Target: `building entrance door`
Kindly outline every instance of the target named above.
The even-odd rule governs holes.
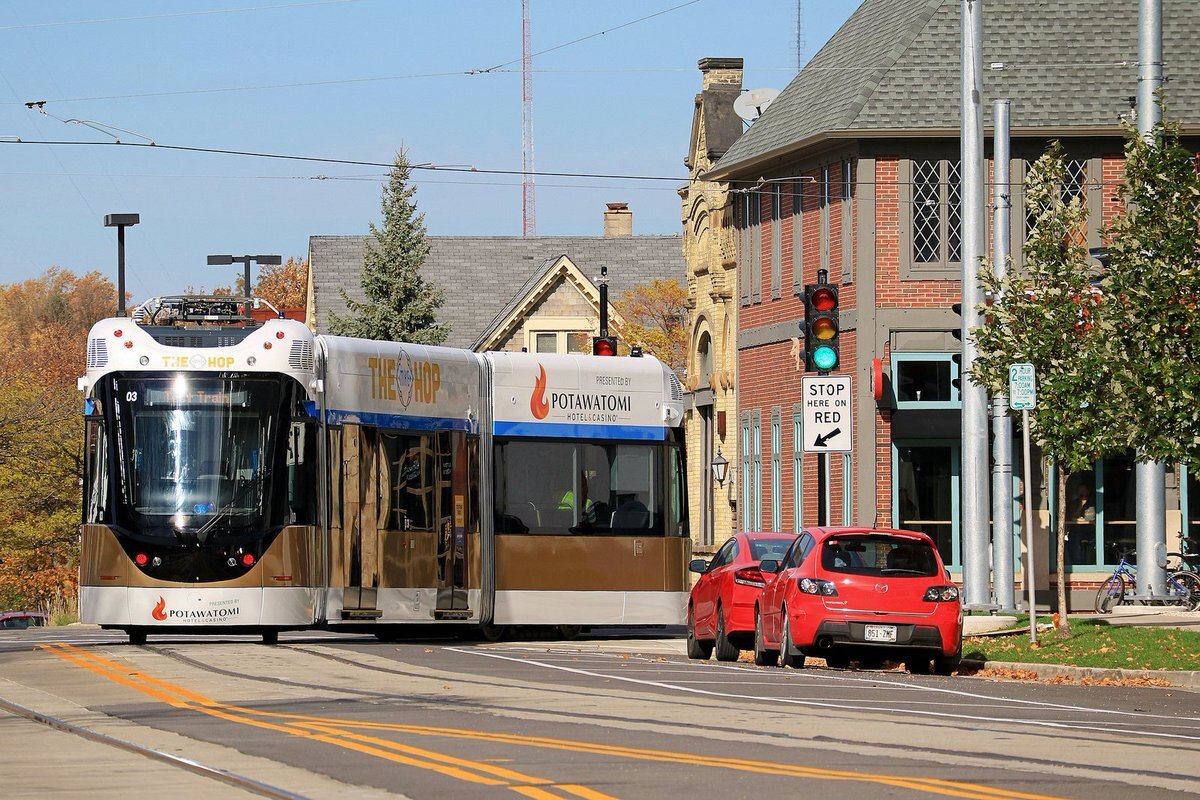
[[[950,567],[958,567],[960,563],[960,516],[959,501],[960,479],[960,447],[958,443],[935,441],[895,441],[893,445],[893,518],[895,527],[922,532],[933,539],[945,564]]]

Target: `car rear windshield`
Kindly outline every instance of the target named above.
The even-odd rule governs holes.
[[[753,561],[761,561],[765,559],[781,560],[794,540],[794,536],[789,538],[756,539],[750,541],[751,556]]]
[[[894,576],[930,577],[938,575],[938,565],[932,545],[922,541],[890,536],[857,536],[853,537],[829,538],[824,544],[821,554],[822,566],[826,571],[878,576]]]

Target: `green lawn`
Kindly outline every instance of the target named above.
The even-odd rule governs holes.
[[[1063,640],[1052,630],[1038,631],[1038,647],[1030,645],[1027,616],[1019,619],[1020,632],[1005,636],[969,637],[964,641],[964,659],[1026,663],[1045,663],[1108,668],[1182,670],[1200,670],[1200,633],[1175,629],[1135,626],[1109,626],[1096,619],[1076,618],[1071,619],[1072,637]]]

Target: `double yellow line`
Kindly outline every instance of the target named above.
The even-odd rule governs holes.
[[[711,767],[784,777],[872,783],[913,790],[919,793],[988,800],[1057,800],[1051,796],[1012,791],[967,782],[801,766],[721,756],[712,756],[584,742],[545,737],[395,723],[358,721],[316,716],[264,711],[220,702],[177,685],[130,669],[116,662],[65,643],[42,645],[55,655],[175,707],[207,714],[218,718],[330,744],[473,783],[503,787],[537,800],[567,796],[595,800],[616,800],[610,796],[581,785],[561,784],[482,762],[466,760],[354,731],[359,730],[480,741],[690,766]]]

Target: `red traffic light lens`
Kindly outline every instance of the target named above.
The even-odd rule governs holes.
[[[834,310],[837,306],[837,298],[835,293],[831,288],[823,287],[813,291],[811,298],[811,303],[814,309],[820,311],[829,311]]]
[[[838,332],[838,328],[835,322],[831,319],[827,317],[820,317],[813,322],[811,328],[814,336],[819,340],[826,341],[834,338]]]

